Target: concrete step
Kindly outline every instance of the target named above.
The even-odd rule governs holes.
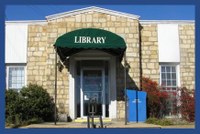
[[[87,122],[87,118],[78,118],[73,121],[77,123],[82,123]],[[103,120],[102,118],[103,122],[109,122],[113,121],[109,118],[103,118]],[[94,121],[95,123],[100,122],[99,118],[95,117],[97,118],[94,118]]]

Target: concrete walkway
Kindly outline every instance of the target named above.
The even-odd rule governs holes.
[[[142,123],[129,123],[126,125],[125,126],[124,122],[117,122],[119,121],[115,122],[104,123],[104,126],[107,128],[153,128],[157,129],[166,128],[194,128],[194,125],[180,125],[164,126],[157,125]],[[46,123],[37,124],[33,124],[23,127],[20,128],[87,128],[87,123],[83,123],[69,122],[57,122],[56,126],[54,123],[55,122],[44,122]],[[98,127],[100,126],[97,122],[96,125]]]

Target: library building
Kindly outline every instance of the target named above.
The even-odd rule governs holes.
[[[141,16],[93,6],[89,7],[50,15],[43,20],[5,21],[5,54],[6,76],[6,89],[14,89],[19,91],[23,87],[31,83],[42,86],[56,101],[58,115],[60,120],[64,120],[65,116],[69,117],[73,120],[83,119],[87,117],[88,113],[89,101],[94,98],[97,104],[97,114],[101,115],[103,119],[118,120],[124,119],[126,115],[125,98],[127,91],[124,89],[129,89],[142,92],[141,81],[142,77],[147,77],[163,86],[162,90],[170,93],[177,92],[177,87],[185,87],[188,89],[195,89],[195,20],[139,20]],[[169,105],[169,109],[173,109],[173,105]],[[170,116],[171,112],[167,114]]]

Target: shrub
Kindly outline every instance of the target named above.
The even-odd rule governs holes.
[[[183,87],[184,88],[180,88],[181,93],[180,100],[181,104],[179,108],[183,119],[187,120],[185,121],[193,122],[195,119],[195,101],[194,90],[188,90],[187,88]]]
[[[24,87],[20,92],[20,93],[23,98],[23,112],[27,114],[26,115],[24,119],[39,118],[43,119],[45,121],[49,121],[53,120],[54,114],[54,105],[53,100],[46,91],[46,90],[41,87],[42,86],[34,85],[30,84],[28,87]]]
[[[149,117],[151,118],[148,118],[145,122],[149,124],[156,124],[156,123],[158,119],[154,117]]]
[[[145,121],[147,122],[145,123],[158,125],[165,126],[173,125],[173,122],[171,120],[167,119],[160,119],[156,118],[152,117],[154,118],[149,118]]]
[[[154,117],[158,118],[162,117],[163,111],[166,111],[166,107],[168,95],[167,92],[164,92],[160,91],[159,87],[157,82],[154,81],[149,78],[143,77],[142,80],[142,89],[147,92],[147,104],[148,116],[150,117]]]
[[[41,87],[41,86],[31,84],[26,87],[22,88],[20,92],[19,93],[12,90],[7,90],[6,93],[6,122],[10,124],[14,124],[17,126],[20,124],[26,124],[29,122],[37,122],[37,121],[41,122],[41,120],[46,121],[50,121],[54,119],[54,110],[55,104],[54,106],[53,100],[46,91],[46,90]]]
[[[21,108],[22,110],[21,105],[22,104],[21,101],[22,103],[20,96],[19,98],[19,93],[13,90],[6,90],[6,99],[5,97],[6,101],[6,122],[9,123],[15,123],[15,124],[17,123],[18,124],[20,119],[19,119],[21,116],[20,117],[21,113]]]

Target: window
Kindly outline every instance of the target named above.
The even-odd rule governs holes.
[[[176,66],[161,66],[161,85],[163,88],[163,90],[168,91],[175,91],[177,87],[177,71]]]
[[[9,89],[13,89],[18,90],[22,88],[24,85],[25,87],[25,67],[23,66],[8,66],[7,69],[8,69],[7,74],[7,88]]]
[[[176,65],[161,65],[160,68],[160,85],[162,86],[162,90],[168,92],[169,97],[167,101],[167,105],[166,109],[167,108],[164,114],[166,115],[164,116],[169,116],[176,115],[177,113],[176,109],[177,101],[177,95],[178,79],[178,66]]]

